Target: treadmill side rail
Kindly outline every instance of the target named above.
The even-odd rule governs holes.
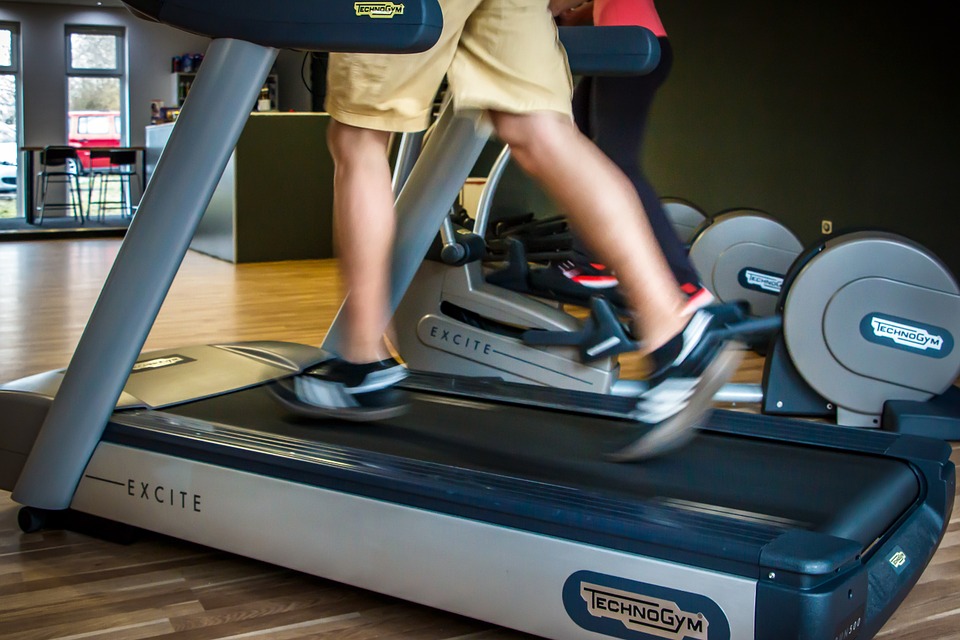
[[[709,601],[716,616],[708,622],[715,630],[727,630],[717,638],[754,638],[755,580],[579,542],[556,535],[547,535],[315,486],[104,442],[98,447],[74,497],[73,509],[330,579],[549,638],[586,639],[598,637],[574,620],[575,611],[586,606],[578,592],[599,582],[580,578],[585,569],[602,577],[601,586],[613,587],[624,578],[682,595],[681,601]],[[563,598],[563,586],[576,580],[576,598]],[[619,619],[603,621],[623,629]]]

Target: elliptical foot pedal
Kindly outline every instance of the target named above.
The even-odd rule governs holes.
[[[640,346],[630,335],[626,327],[621,323],[609,301],[600,297],[592,297],[590,301],[590,316],[579,331],[561,331],[527,330],[522,336],[522,341],[529,346],[575,346],[579,348],[581,357],[584,362],[588,362],[638,350]]]
[[[522,242],[515,238],[508,238],[506,242],[507,250],[507,261],[504,267],[487,275],[486,279],[488,283],[522,293],[530,293],[529,280],[529,266],[527,262],[526,250]]]

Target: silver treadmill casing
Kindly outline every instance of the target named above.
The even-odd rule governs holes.
[[[496,620],[498,624],[548,638],[581,639],[605,637],[577,626],[565,610],[561,595],[564,582],[575,572],[586,570],[702,595],[719,605],[728,620],[732,638],[754,638],[756,581],[637,556],[618,551],[358,496],[108,443],[100,443],[86,470],[70,508],[226,551],[478,619]],[[139,482],[200,496],[199,511],[193,511],[191,499],[185,508],[142,498]],[[132,497],[127,483],[133,481]]]

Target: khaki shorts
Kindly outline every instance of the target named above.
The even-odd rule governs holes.
[[[416,54],[331,54],[326,109],[335,120],[355,126],[385,131],[419,131],[428,128],[435,95],[445,73],[456,109],[477,109],[521,113],[549,111],[571,114],[572,82],[564,50],[559,42],[555,25],[547,6],[549,0],[440,0],[444,18],[443,31],[437,44],[428,51]]]

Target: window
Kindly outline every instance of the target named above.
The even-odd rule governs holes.
[[[0,70],[7,71],[15,70],[17,66],[18,51],[16,45],[17,25],[10,23],[4,23],[0,22]]]
[[[19,26],[14,23],[0,22],[0,218],[16,217],[16,204],[18,149],[20,136],[19,107]]]
[[[126,100],[125,55],[124,33],[123,28],[87,26],[67,26],[66,33],[68,116],[67,121],[68,143],[82,148],[113,146],[120,146],[124,137],[124,127]],[[89,154],[81,152],[81,160],[89,166]]]
[[[121,70],[120,59],[120,47],[122,39],[122,33],[104,33],[96,29],[86,29],[82,31],[74,29],[69,35],[70,57],[69,69],[76,72],[93,71],[115,72]]]

